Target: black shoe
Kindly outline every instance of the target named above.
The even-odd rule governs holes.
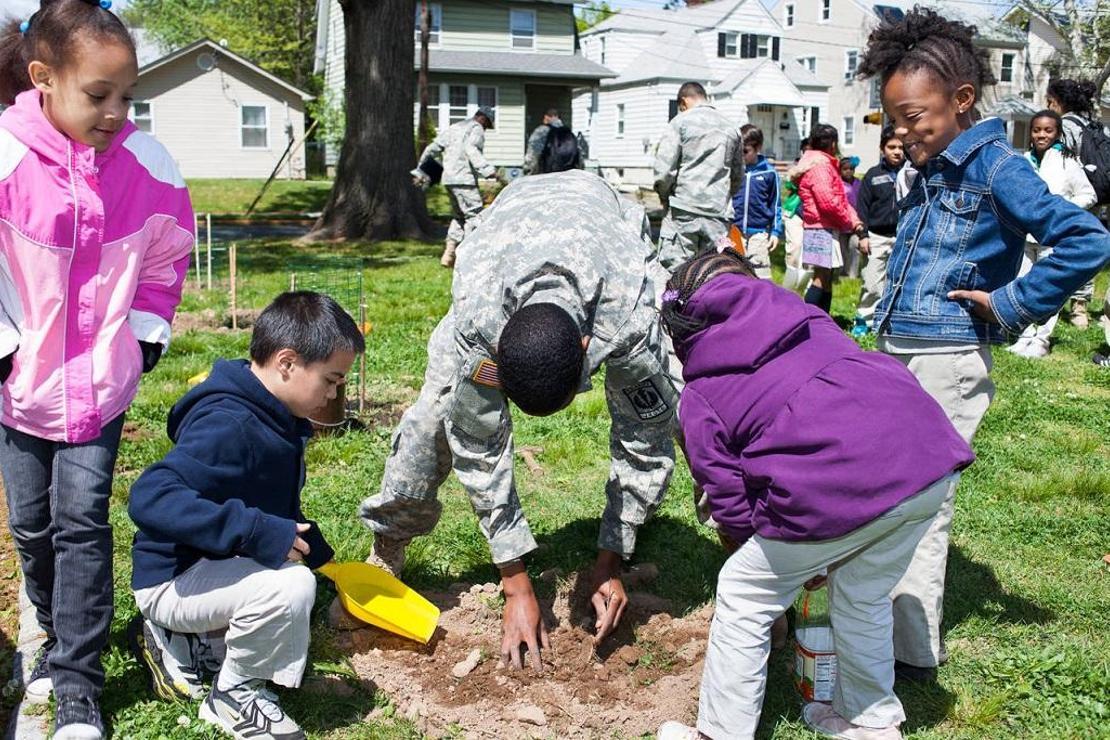
[[[30,704],[44,704],[48,702],[51,696],[53,689],[52,679],[50,674],[49,657],[48,651],[43,646],[35,654],[32,670],[24,690],[24,700]]]
[[[915,683],[933,682],[936,680],[937,672],[937,667],[924,667],[916,666],[896,660],[894,664],[894,668],[896,679]]]
[[[57,699],[56,707],[54,740],[102,740],[104,736],[104,729],[97,701],[87,696],[65,696]]]
[[[1104,368],[1110,369],[1110,356],[1104,355],[1100,353],[1095,353],[1091,359],[1094,364]]]

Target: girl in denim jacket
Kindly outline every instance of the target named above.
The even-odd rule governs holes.
[[[1029,324],[1051,318],[1071,294],[1110,259],[1110,236],[1094,216],[1054,195],[1025,159],[1009,147],[1001,120],[979,120],[975,105],[982,87],[994,82],[986,51],[974,44],[975,27],[948,20],[928,9],[917,8],[898,21],[883,22],[871,35],[858,72],[864,77],[881,77],[883,105],[918,174],[899,206],[898,232],[890,259],[887,287],[873,318],[880,348],[905,363],[924,387],[940,403],[961,435],[970,442],[993,397],[989,344],[1002,343]],[[905,576],[893,592],[896,669],[906,678],[929,678],[946,657],[940,637],[944,579],[954,500],[948,499],[920,544]],[[1054,250],[1022,277],[1017,277],[1028,234]]]

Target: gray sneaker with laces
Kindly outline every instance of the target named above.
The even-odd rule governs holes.
[[[94,699],[84,696],[66,696],[58,698],[56,707],[54,740],[103,740],[104,730],[98,704]]]
[[[200,635],[174,632],[140,616],[133,619],[127,631],[132,650],[140,663],[146,667],[152,689],[159,697],[167,701],[184,700],[199,700],[205,696],[205,688],[201,680],[218,672],[219,662],[208,641]]]
[[[44,647],[35,652],[33,667],[24,690],[24,699],[27,703],[35,705],[45,704],[49,702],[53,689],[52,679],[50,673],[48,652]]]
[[[305,735],[297,723],[282,710],[276,695],[265,687],[265,680],[252,680],[225,691],[219,689],[215,682],[211,691],[200,707],[199,715],[202,720],[221,728],[238,740],[305,740]]]

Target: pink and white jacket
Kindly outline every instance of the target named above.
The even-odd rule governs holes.
[[[838,158],[826,152],[810,149],[803,156],[795,172],[801,173],[797,178],[798,192],[803,204],[803,219],[805,229],[821,228],[842,232],[851,232],[860,221],[856,212],[847,197],[844,183],[840,176]]]
[[[38,91],[23,92],[0,119],[0,358],[17,349],[11,375],[2,388],[2,423],[29,435],[78,444],[98,438],[103,426],[127,410],[137,391],[142,365],[139,340],[169,345],[171,326],[189,264],[194,218],[185,184],[167,150],[128,121],[107,150],[100,154],[57,131],[43,115]]]

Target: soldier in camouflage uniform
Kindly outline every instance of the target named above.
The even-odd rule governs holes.
[[[469,222],[481,212],[483,203],[478,184],[478,177],[493,177],[497,171],[485,158],[483,153],[485,130],[493,127],[494,114],[489,108],[481,107],[473,118],[454,124],[441,133],[426,147],[418,161],[442,156],[443,172],[442,181],[448,193],[454,217],[450,224],[441,264],[449,268],[454,265],[456,248],[470,229]]]
[[[708,103],[704,88],[697,82],[687,82],[678,91],[678,105],[680,112],[670,123],[658,145],[654,166],[655,180],[654,187],[667,211],[661,226],[659,241],[659,261],[666,270],[672,271],[680,264],[705,251],[716,248],[718,241],[726,237],[732,216],[732,196],[742,183],[744,168],[740,129]]]
[[[542,123],[533,130],[527,141],[523,169],[523,173],[527,175],[536,173],[538,166],[539,157],[542,152],[551,128],[562,127],[563,124],[556,109],[552,108],[544,113]]]
[[[415,537],[430,533],[441,515],[437,491],[452,469],[466,490],[502,575],[506,598],[502,654],[520,666],[520,642],[527,642],[534,656],[544,635],[531,585],[519,559],[537,548],[514,486],[512,425],[507,396],[500,383],[510,378],[498,340],[508,334],[513,316],[535,306],[559,306],[575,325],[571,346],[586,348],[570,367],[567,392],[558,399],[565,408],[576,394],[591,388],[591,376],[606,364],[605,393],[611,417],[611,464],[594,573],[594,606],[598,614],[598,640],[614,628],[626,601],[620,581],[620,560],[633,554],[638,529],[653,513],[663,497],[674,465],[672,433],[677,395],[666,343],[657,321],[656,294],[667,277],[655,262],[643,208],[622,198],[598,176],[576,170],[517,180],[502,192],[461,246],[453,284],[453,304],[430,338],[424,386],[415,404],[405,412],[394,435],[379,494],[365,499],[359,516],[376,533],[371,561],[397,573],[403,565],[404,547]]]

